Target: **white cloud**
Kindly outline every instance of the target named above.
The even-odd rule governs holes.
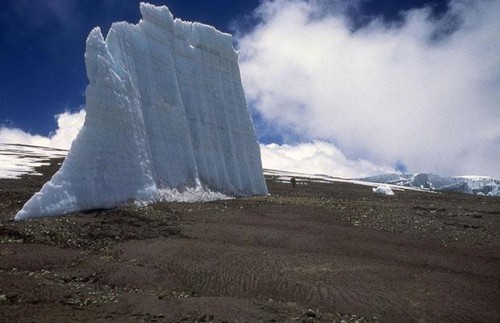
[[[381,165],[394,165],[400,160],[412,171],[430,171],[446,175],[463,174],[481,174],[500,177],[500,51],[500,1],[451,1],[448,12],[441,18],[434,18],[428,9],[408,11],[401,23],[390,25],[376,19],[354,32],[348,17],[341,10],[336,13],[325,10],[325,1],[276,0],[263,2],[257,13],[262,20],[261,24],[238,39],[242,77],[247,98],[267,122],[283,131],[297,135],[306,141],[321,140],[334,143],[348,159],[362,158]]]
[[[326,142],[317,141],[292,146],[272,144],[266,145],[260,145],[263,164],[265,168],[307,173],[326,174],[341,177],[359,177],[377,174],[397,172],[392,167],[381,166],[362,159],[354,160],[348,160],[336,146]],[[47,137],[31,134],[17,128],[0,128],[0,143],[10,143],[68,149],[83,125],[85,120],[85,109],[75,113],[65,112],[55,116],[58,127],[55,133]]]
[[[54,133],[47,137],[28,133],[20,129],[4,127],[0,128],[0,143],[10,143],[57,148],[68,149],[71,147],[71,143],[76,137],[85,120],[85,110],[82,109],[78,112],[73,113],[69,112],[65,112],[57,115],[55,117],[57,121],[58,128]]]
[[[318,174],[325,174],[338,177],[349,178],[353,178],[386,173],[393,173],[398,172],[392,168],[378,165],[362,159],[356,160],[348,160],[338,148],[329,143],[318,141],[317,142],[292,145],[260,144],[263,167],[268,169],[283,170],[295,172]]]

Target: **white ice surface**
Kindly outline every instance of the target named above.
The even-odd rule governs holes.
[[[375,194],[387,196],[394,196],[394,192],[392,190],[389,185],[380,185],[375,188],[372,188],[372,190]]]
[[[488,192],[487,196],[500,196],[500,185],[495,185],[497,186],[493,186],[491,191],[489,192]]]
[[[233,48],[231,36],[220,32],[210,26],[175,19],[167,8],[141,3],[142,20],[135,25],[124,22],[113,23],[105,40],[99,28],[94,28],[88,36],[85,56],[89,85],[86,91],[86,120],[59,172],[30,199],[16,216],[16,220],[45,216],[61,215],[82,210],[111,207],[134,201],[158,201],[164,189],[184,192],[200,184],[203,189],[232,196],[262,195],[268,192],[262,172],[259,148],[246,104],[240,77],[237,54]]]
[[[414,174],[391,174],[372,176],[361,179],[362,181],[366,181],[374,183],[393,184],[405,187],[411,187],[441,191],[448,191],[459,192],[469,194],[477,194],[481,192],[486,195],[495,197],[500,188],[500,180],[485,176],[470,175],[466,176],[442,176],[430,173],[416,173]]]
[[[493,179],[492,177],[484,176],[475,176],[469,175],[467,176],[457,176],[454,178],[465,180],[470,188],[473,189],[479,189],[487,185],[497,185],[499,184],[498,180]]]
[[[225,195],[219,192],[214,192],[208,189],[199,186],[192,188],[188,188],[182,191],[175,188],[169,189],[160,189],[158,192],[158,197],[156,200],[136,201],[133,203],[138,206],[147,206],[155,202],[179,202],[192,203],[207,202],[221,200],[228,200],[233,199],[233,197]]]

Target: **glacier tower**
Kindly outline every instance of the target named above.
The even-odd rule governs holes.
[[[182,190],[200,186],[206,189],[234,196],[262,195],[268,193],[262,171],[259,148],[247,108],[240,77],[237,54],[233,48],[231,35],[222,33],[210,26],[174,19],[168,8],[140,3],[142,19],[135,25],[124,22],[113,23],[105,40],[97,26],[90,33],[87,40],[85,59],[89,84],[86,91],[86,120],[60,170],[24,206],[15,217],[16,220],[66,214],[83,210],[109,208],[134,201],[158,201],[160,189],[167,188]]]

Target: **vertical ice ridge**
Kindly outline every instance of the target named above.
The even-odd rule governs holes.
[[[45,216],[61,215],[81,210],[109,208],[136,200],[151,201],[160,199],[159,189],[187,190],[208,188],[226,194],[241,196],[267,193],[260,161],[260,153],[246,105],[237,60],[230,35],[221,33],[211,26],[174,19],[168,8],[141,3],[142,20],[135,25],[124,22],[114,23],[105,39],[97,26],[88,35],[85,57],[89,82],[86,92],[86,120],[59,172],[30,199],[16,216],[16,220]]]
[[[148,80],[148,88],[152,90],[151,101],[159,103],[159,111],[172,116],[164,121],[171,133],[164,133],[167,137],[160,141],[158,139],[159,131],[151,131],[150,140],[153,145],[153,159],[158,159],[155,165],[162,170],[159,180],[176,188],[182,188],[187,185],[191,186],[195,183],[196,175],[196,165],[194,161],[190,135],[188,128],[184,105],[179,89],[179,85],[176,67],[176,52],[175,31],[168,26],[163,31],[156,28],[148,19],[144,19],[142,26],[147,41],[147,45],[151,59],[147,62],[160,62],[160,67],[166,67],[162,73],[155,73],[156,66],[148,65],[149,73],[153,77]],[[147,130],[156,129],[155,125],[162,117],[153,115],[157,110],[153,109]],[[189,179],[187,184],[185,177],[174,179],[168,175],[181,173],[186,172]],[[165,152],[176,151],[186,157],[161,154]],[[170,149],[164,150],[156,145],[167,145]],[[174,159],[186,160],[186,163],[176,163]],[[179,169],[170,169],[175,166]],[[176,124],[169,125],[172,121]]]

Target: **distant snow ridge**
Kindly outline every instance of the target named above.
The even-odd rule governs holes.
[[[65,158],[68,151],[60,149],[45,147],[39,147],[24,145],[0,143],[0,178],[9,179],[14,179],[19,178],[23,175],[32,175],[37,176],[43,174],[36,172],[36,168],[42,166],[50,165],[50,159],[55,158]]]
[[[469,194],[475,194],[487,196],[500,196],[500,180],[485,176],[461,176],[449,177],[425,173],[417,173],[415,174],[386,174],[373,176],[361,179],[361,180],[375,183],[381,183],[426,189],[441,191],[459,192]]]
[[[16,220],[38,217],[60,215],[78,211],[99,208],[108,208],[135,201],[154,201],[162,199],[162,190],[175,190],[180,193],[197,188],[198,182],[205,191],[219,192],[225,195],[242,196],[268,194],[262,171],[259,148],[247,108],[240,77],[237,55],[233,48],[231,36],[220,32],[210,26],[174,19],[168,8],[141,3],[142,20],[136,25],[123,22],[114,23],[105,40],[97,26],[88,36],[85,57],[89,82],[86,92],[86,120],[59,172],[30,199],[16,216]]]

